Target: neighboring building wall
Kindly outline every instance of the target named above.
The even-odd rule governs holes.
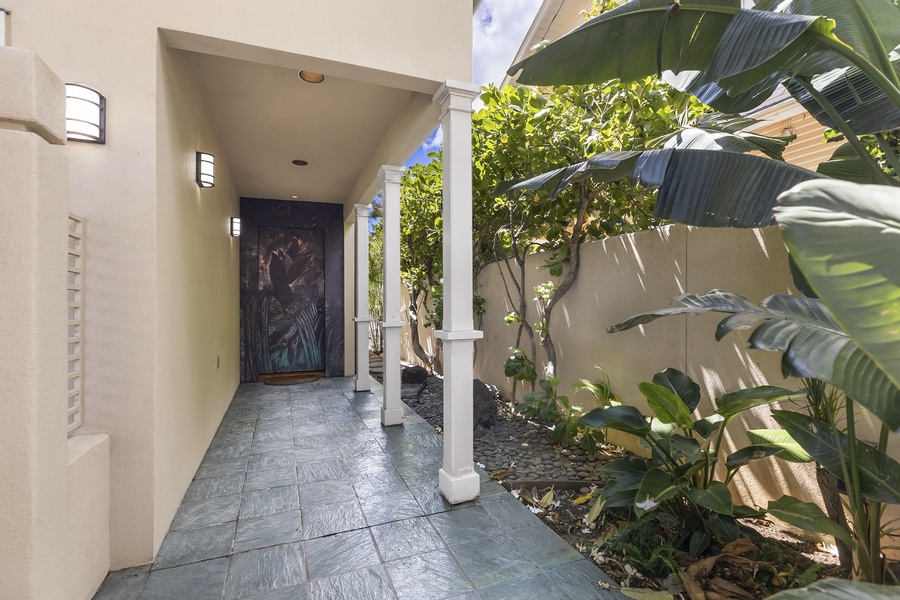
[[[239,276],[238,259],[240,238],[229,235],[230,217],[239,215],[238,196],[229,172],[228,157],[223,153],[196,80],[188,54],[161,46],[158,64],[157,141],[156,256],[155,383],[153,490],[154,498],[153,551],[158,548],[237,387],[239,376]],[[199,150],[215,155],[215,188],[201,189],[195,182],[195,152]]]
[[[768,295],[791,291],[786,252],[777,229],[752,230],[687,228],[681,225],[660,228],[583,245],[581,269],[576,283],[554,311],[551,328],[558,352],[557,375],[561,378],[563,395],[577,378],[597,379],[596,365],[602,367],[610,377],[612,388],[622,401],[646,411],[646,402],[634,385],[671,366],[683,370],[701,385],[705,397],[699,413],[708,416],[713,410],[710,399],[726,391],[768,383],[794,388],[800,383],[781,379],[779,353],[747,350],[746,335],[732,334],[717,343],[714,338],[715,326],[722,317],[718,315],[668,317],[623,333],[607,334],[606,328],[637,313],[672,306],[672,297],[684,293],[701,293],[717,288],[739,293],[758,303]],[[508,348],[515,345],[515,326],[506,326],[503,319],[510,309],[496,264],[483,271],[476,291],[486,298],[485,339],[477,344],[476,376],[499,387],[503,395],[510,396],[512,382],[502,374]],[[810,469],[772,460],[758,463],[735,479],[736,489],[747,503],[762,505],[788,491],[810,500],[816,484]],[[749,442],[742,432],[748,429],[776,427],[764,406],[737,419],[729,428],[725,449],[729,453]],[[539,254],[528,262],[527,288],[531,297],[534,285],[548,279],[546,270],[537,270],[543,259]],[[590,396],[584,391],[572,397],[573,402],[590,408]],[[639,451],[633,438],[620,437],[616,441]],[[529,322],[537,322],[534,305],[530,303]],[[516,393],[520,399],[524,390],[520,383]],[[544,357],[537,342],[540,361]]]

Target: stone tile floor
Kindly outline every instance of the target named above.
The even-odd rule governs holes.
[[[355,600],[503,599],[578,600],[597,598],[625,598],[618,591],[598,589],[597,581],[612,582],[482,471],[481,498],[455,507],[445,502],[437,489],[437,472],[441,465],[442,437],[408,408],[404,425],[385,428],[380,425],[381,389],[375,381],[373,393],[353,393],[353,378],[336,378],[285,387],[250,384],[240,386],[192,482],[153,564],[110,573],[93,600],[301,600],[332,599]]]

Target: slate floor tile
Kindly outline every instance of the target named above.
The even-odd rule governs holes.
[[[204,459],[195,475],[195,479],[199,479],[215,477],[232,474],[242,473],[247,470],[248,460],[246,456],[242,458],[237,458],[221,460],[212,460],[208,461]]]
[[[352,478],[354,490],[359,498],[376,495],[383,495],[405,491],[408,489],[404,480],[395,470],[391,469],[390,471],[380,473],[366,474],[359,475]]]
[[[168,568],[225,556],[231,553],[235,529],[235,522],[194,529],[170,531],[164,541],[153,565],[153,570]]]
[[[303,463],[297,465],[297,472],[298,480],[300,484],[330,480],[337,480],[347,478],[348,474],[341,461],[337,459],[328,460],[324,459],[318,462]]]
[[[142,600],[170,600],[174,598],[191,598],[191,600],[221,600],[228,566],[228,558],[218,558],[218,559],[154,571],[150,573],[145,586],[139,597]]]
[[[304,506],[302,510],[302,532],[304,541],[337,533],[360,529],[366,527],[366,522],[361,507],[355,498],[354,500],[331,504]]]
[[[433,515],[429,519],[447,543],[451,546],[492,537],[503,533],[498,523],[493,519],[479,506],[471,506],[457,510]]]
[[[410,557],[387,563],[386,568],[400,600],[439,600],[474,590],[472,584],[449,552],[436,551],[427,554]]]
[[[532,561],[546,569],[551,569],[569,563],[581,560],[584,557],[548,527],[536,527],[518,530],[507,534],[516,538],[521,546]]]
[[[253,439],[254,443],[259,442],[284,441],[292,440],[293,432],[291,426],[280,426],[278,427],[266,428],[258,429],[255,434]]]
[[[227,441],[211,444],[204,457],[205,462],[224,461],[229,459],[244,458],[250,454],[250,440],[246,441]]]
[[[386,495],[362,497],[360,503],[367,523],[370,527],[389,522],[424,516],[424,512],[409,490]]]
[[[311,598],[315,600],[343,600],[354,599],[377,600],[396,600],[397,596],[392,589],[384,566],[371,567],[316,580],[310,581]]]
[[[240,518],[255,517],[300,509],[297,486],[280,487],[248,492],[244,493],[240,513]]]
[[[321,579],[365,567],[378,565],[380,561],[372,538],[368,530],[364,529],[311,540],[305,542],[306,559],[310,580]]]
[[[325,434],[323,435],[303,435],[294,437],[294,444],[296,448],[311,448],[326,449],[332,447],[341,442],[330,434]]]
[[[297,484],[296,468],[292,465],[272,469],[248,471],[244,481],[244,492],[256,491],[260,490]]]
[[[150,565],[126,569],[109,573],[107,577],[92,600],[136,600],[145,583],[149,573]]]
[[[543,574],[508,582],[504,582],[478,590],[483,600],[564,600],[569,597],[554,583]]]
[[[263,441],[254,441],[252,445],[251,452],[252,455],[273,453],[292,450],[293,446],[293,438],[287,439],[279,439]]]
[[[225,586],[225,600],[232,600],[259,593],[299,585],[305,582],[306,575],[303,563],[303,553],[301,543],[276,546],[235,554],[232,558]]]
[[[310,597],[308,593],[306,584],[300,585],[266,591],[264,591],[241,598],[241,600],[309,600]]]
[[[268,470],[289,467],[293,468],[295,465],[293,450],[279,451],[261,454],[251,455],[249,461],[247,468],[248,471],[259,470]]]
[[[356,495],[352,486],[348,480],[327,480],[305,483],[299,486],[299,494],[301,506],[305,508],[309,506],[342,502],[356,499]]]
[[[462,544],[451,546],[451,550],[465,572],[478,589],[517,579],[537,575],[538,569],[515,539],[506,534],[485,539],[480,539]]]
[[[177,511],[171,526],[171,530],[190,529],[235,521],[237,518],[241,503],[241,494],[215,497],[195,502],[184,502]]]
[[[249,518],[243,518],[238,522],[234,542],[234,552],[239,552],[287,543],[301,541],[301,514],[299,510]]]
[[[415,555],[422,554],[437,550],[447,550],[443,542],[426,517],[418,518],[384,524],[371,529],[378,548],[384,561],[387,562]]]
[[[590,560],[584,559],[545,572],[546,576],[550,579],[565,593],[574,600],[602,599],[607,600],[626,600],[626,597],[615,589],[606,590],[598,588],[598,582],[602,582],[616,586],[614,582],[594,564]]]
[[[244,479],[244,473],[235,473],[231,474],[203,479],[194,480],[189,487],[184,499],[185,502],[189,502],[202,500],[214,497],[223,496],[241,493]]]
[[[508,494],[507,499],[492,501],[484,501],[480,503],[481,508],[503,527],[506,531],[514,531],[528,527],[538,527],[543,525],[542,521],[535,515],[523,504]]]

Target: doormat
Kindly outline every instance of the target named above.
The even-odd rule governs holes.
[[[291,385],[306,383],[315,381],[321,378],[324,373],[294,373],[276,374],[260,375],[259,380],[267,385],[276,385],[280,386]]]

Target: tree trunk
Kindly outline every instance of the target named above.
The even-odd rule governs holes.
[[[430,356],[421,345],[418,323],[419,303],[420,294],[423,299],[423,303],[427,301],[427,292],[409,290],[409,295],[408,312],[411,337],[410,338],[412,348],[415,354],[430,371],[434,373],[434,357]]]
[[[820,465],[816,463],[816,477],[828,516],[844,529],[848,529],[847,520],[837,487],[835,476]],[[848,573],[852,573],[853,563],[853,557],[852,550],[842,541],[835,539],[841,568]]]

